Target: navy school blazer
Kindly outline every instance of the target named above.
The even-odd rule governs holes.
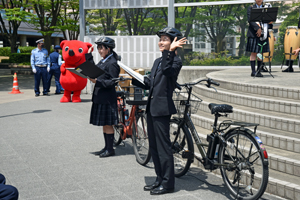
[[[115,81],[110,80],[113,78],[117,78],[119,77],[120,69],[119,64],[118,66],[117,61],[114,56],[110,56],[103,64],[101,61],[96,65],[100,68],[106,72],[98,77],[94,88],[92,99],[92,102],[98,104],[117,104],[117,97],[115,88],[116,84]],[[94,63],[92,54],[91,53],[87,53],[86,55],[85,53],[86,61],[88,61]]]
[[[135,79],[132,80],[132,84],[145,89],[149,89],[148,101],[147,102],[146,113],[150,112],[153,117],[162,116],[166,116],[176,114],[176,109],[172,97],[178,75],[180,71],[182,66],[182,62],[178,55],[177,57],[174,51],[170,51],[164,50],[162,53],[162,57],[156,59],[151,70],[151,74],[147,77],[144,78],[144,85]],[[161,62],[160,68],[158,67]]]

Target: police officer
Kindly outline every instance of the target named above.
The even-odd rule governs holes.
[[[177,29],[171,27],[167,27],[156,33],[160,39],[158,43],[159,48],[162,53],[162,57],[155,59],[150,76],[144,78],[144,85],[135,79],[132,80],[132,84],[145,89],[149,89],[149,95],[146,109],[147,117],[147,127],[150,151],[154,164],[156,175],[156,181],[152,184],[144,186],[144,191],[150,191],[150,195],[159,195],[173,192],[175,184],[174,165],[172,148],[169,132],[170,129],[169,124],[171,115],[176,113],[176,109],[172,97],[178,75],[181,69],[182,65],[181,59],[176,54],[176,49],[186,43],[186,39],[182,35]]]
[[[5,177],[0,173],[0,199],[3,200],[17,200],[19,195],[19,193],[17,189],[13,186],[9,185],[5,185],[6,181]]]
[[[40,39],[36,41],[37,45],[37,48],[32,50],[31,53],[31,64],[32,70],[34,74],[35,80],[35,89],[34,87],[36,97],[40,95],[40,90],[39,88],[40,84],[40,80],[42,77],[43,87],[43,95],[48,95],[48,88],[47,81],[48,73],[50,70],[50,64],[48,55],[48,51],[44,48],[44,39]]]
[[[50,89],[52,76],[54,75],[55,79],[56,89],[55,94],[61,94],[61,89],[62,87],[60,83],[60,73],[61,75],[60,69],[62,58],[60,54],[59,53],[61,49],[62,48],[58,45],[57,44],[54,48],[54,52],[53,52],[49,55],[50,61],[50,70],[48,74],[48,78],[47,80],[48,84],[48,88],[47,91],[49,92]]]

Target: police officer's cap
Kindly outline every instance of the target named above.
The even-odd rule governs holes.
[[[162,29],[156,33],[160,38],[162,35],[166,35],[170,37],[170,38],[172,42],[175,38],[176,36],[178,41],[179,39],[183,38],[183,36],[181,32],[175,28],[171,27],[166,27]]]
[[[115,47],[115,42],[112,38],[106,37],[100,37],[95,43],[98,45],[103,45],[108,47],[112,49],[116,48]]]
[[[63,49],[59,46],[61,45],[55,45],[54,49]]]
[[[44,43],[44,39],[43,38],[38,40],[37,39],[36,43]]]

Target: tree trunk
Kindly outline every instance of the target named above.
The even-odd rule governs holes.
[[[50,53],[50,49],[52,44],[51,41],[51,33],[49,34],[49,33],[43,36],[44,38],[44,43],[45,41],[44,45],[45,47],[43,48],[46,48],[48,52],[49,55]]]
[[[246,45],[245,40],[246,36],[245,35],[245,30],[246,26],[244,25],[242,25],[240,26],[241,30],[241,34],[239,47],[239,51],[238,56],[240,56],[244,55],[245,49],[245,43]]]

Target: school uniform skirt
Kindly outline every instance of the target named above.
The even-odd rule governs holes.
[[[266,41],[266,43],[263,47],[262,51],[263,53],[266,52],[270,52],[269,43],[268,37],[266,40],[262,41],[261,41],[259,37],[255,37],[255,38],[248,37],[246,49],[246,51],[256,53],[261,53],[261,46],[259,46],[259,44],[263,45]]]
[[[90,117],[90,124],[92,124],[98,126],[113,125],[117,125],[118,123],[118,112],[117,105],[105,104],[99,104],[93,103],[92,105]]]

